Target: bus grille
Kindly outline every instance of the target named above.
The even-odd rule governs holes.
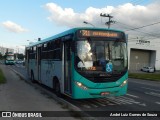
[[[120,76],[116,77],[88,77],[87,79],[93,82],[97,83],[110,82],[114,82],[120,79],[122,77]]]

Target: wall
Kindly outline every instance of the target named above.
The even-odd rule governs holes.
[[[149,59],[150,63],[150,66],[153,66],[153,68],[155,64],[156,70],[160,70],[160,42],[149,40],[145,41],[145,40],[138,41],[140,40],[135,40],[133,41],[128,41],[128,62],[130,66],[130,60],[131,62],[130,57],[131,53],[131,49],[142,51],[143,50],[150,51],[150,61]],[[129,69],[130,71],[130,68]]]

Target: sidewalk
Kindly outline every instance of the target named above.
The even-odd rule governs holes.
[[[6,84],[0,84],[0,111],[61,111],[69,111],[69,110],[56,102],[56,101],[45,94],[36,89],[32,86],[28,84],[23,80],[21,80],[19,76],[15,74],[12,70],[8,69],[8,67],[4,65],[0,65],[0,67],[5,75],[7,82]],[[74,120],[78,118],[72,117],[70,113],[66,112],[65,114],[68,114],[68,117],[63,117],[63,113],[60,117],[56,117],[48,118],[50,117],[42,118],[28,118],[29,120],[31,119],[34,120]],[[18,120],[23,118],[3,118],[4,119],[11,120],[16,119]],[[56,114],[56,112],[53,112],[51,113]],[[22,119],[28,119],[26,118],[24,118]],[[1,117],[0,120],[2,119]]]

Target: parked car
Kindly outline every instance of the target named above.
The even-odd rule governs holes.
[[[16,60],[16,63],[19,64],[21,64],[25,61],[18,59],[20,60]]]
[[[155,72],[155,69],[152,67],[144,67],[140,70],[142,71],[151,73]]]

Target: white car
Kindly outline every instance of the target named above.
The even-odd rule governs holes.
[[[155,72],[154,68],[152,67],[144,67],[140,70],[146,72],[151,72],[149,73],[154,72]]]
[[[16,62],[17,64],[21,64],[25,61],[21,60],[17,60]]]

